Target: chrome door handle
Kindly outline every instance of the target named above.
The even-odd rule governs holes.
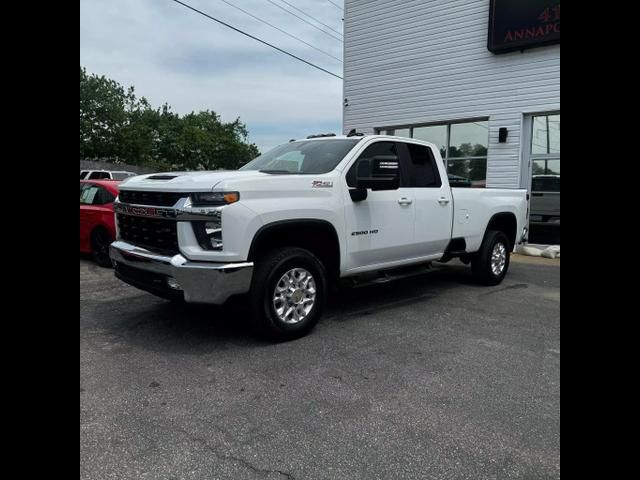
[[[440,205],[444,205],[448,204],[450,200],[448,198],[444,197],[440,197],[438,200],[438,203],[439,201]]]
[[[406,197],[401,197],[398,201],[399,204],[402,205],[408,205],[412,204],[412,200]]]

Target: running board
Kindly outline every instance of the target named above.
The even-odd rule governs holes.
[[[401,279],[422,275],[435,269],[430,263],[428,264],[422,264],[418,266],[408,267],[386,270],[371,274],[363,274],[342,279],[340,283],[353,288],[358,288],[360,287],[386,283]]]

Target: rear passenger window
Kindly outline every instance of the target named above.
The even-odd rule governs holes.
[[[410,159],[409,166],[410,171],[408,177],[410,187],[433,187],[437,188],[441,186],[441,181],[433,154],[430,148],[422,145],[407,143],[406,145],[409,152]]]
[[[560,177],[539,177],[533,176],[532,183],[532,192],[560,192]]]

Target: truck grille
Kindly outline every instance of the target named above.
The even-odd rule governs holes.
[[[121,190],[119,193],[119,198],[120,202],[125,203],[141,205],[158,206],[173,206],[181,198],[187,197],[190,194],[181,192],[160,192],[138,191]]]
[[[133,244],[163,253],[174,254],[179,253],[177,234],[177,222],[171,220],[140,217],[117,213],[117,219],[120,238]]]

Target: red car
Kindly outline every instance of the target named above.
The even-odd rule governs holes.
[[[80,252],[90,253],[98,264],[105,267],[111,267],[111,262],[109,256],[109,245],[116,237],[113,203],[118,194],[118,180],[80,180]]]

